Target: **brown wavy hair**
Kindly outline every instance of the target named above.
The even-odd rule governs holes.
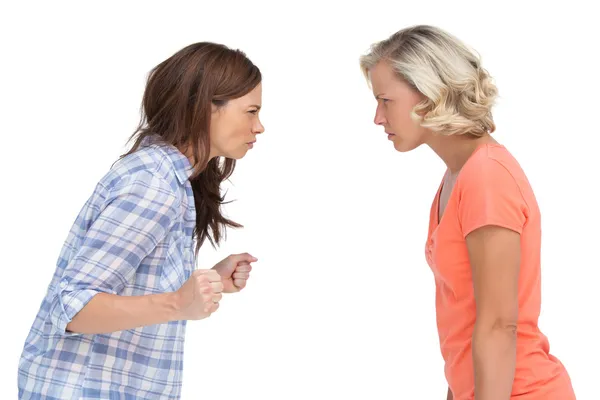
[[[185,47],[152,69],[149,75],[143,97],[140,123],[128,142],[135,141],[130,150],[123,157],[136,151],[147,136],[159,135],[162,142],[172,145],[183,151],[190,151],[195,161],[194,170],[190,178],[196,209],[196,225],[194,231],[197,253],[206,238],[215,247],[224,236],[227,227],[239,228],[241,225],[225,217],[220,210],[224,200],[220,187],[221,183],[230,177],[235,167],[235,160],[218,157],[210,159],[210,128],[212,105],[219,107],[226,105],[227,101],[242,97],[254,89],[262,80],[261,72],[242,51],[231,49],[223,45],[209,42],[199,42]]]

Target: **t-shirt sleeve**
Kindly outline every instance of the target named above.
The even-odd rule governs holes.
[[[486,158],[460,178],[459,188],[458,215],[463,237],[475,230],[484,226],[493,225],[513,230],[521,234],[528,215],[528,208],[520,188],[515,179],[508,169],[496,159]]]

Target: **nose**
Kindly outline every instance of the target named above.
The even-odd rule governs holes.
[[[383,112],[381,111],[379,105],[376,110],[375,118],[374,119],[374,123],[377,125],[385,125],[387,121],[386,120]]]
[[[253,133],[255,134],[259,134],[263,133],[265,129],[262,123],[257,118],[257,120],[253,128]]]

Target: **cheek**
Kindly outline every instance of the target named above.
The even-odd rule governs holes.
[[[398,130],[399,132],[407,130],[407,119],[406,110],[402,106],[397,104],[388,105],[385,111],[386,119],[391,126],[393,130]]]
[[[251,125],[249,121],[251,119],[244,117],[238,119],[232,123],[230,134],[230,139],[238,144],[242,141],[243,142],[248,138],[248,134],[251,130]]]
[[[238,118],[230,118],[226,121],[222,121],[214,132],[215,140],[220,143],[226,146],[236,145],[235,144],[243,135],[244,130],[242,121]]]

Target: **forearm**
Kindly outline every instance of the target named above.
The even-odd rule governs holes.
[[[104,293],[99,293],[92,298],[83,309],[76,314],[67,326],[67,331],[75,333],[90,334],[108,333],[145,326],[169,322],[178,319],[178,305],[176,293],[169,293],[138,296],[122,296]]]
[[[516,330],[509,328],[486,328],[476,325],[473,336],[472,345],[475,385],[475,400],[508,400],[511,394],[514,378],[516,359]]]

